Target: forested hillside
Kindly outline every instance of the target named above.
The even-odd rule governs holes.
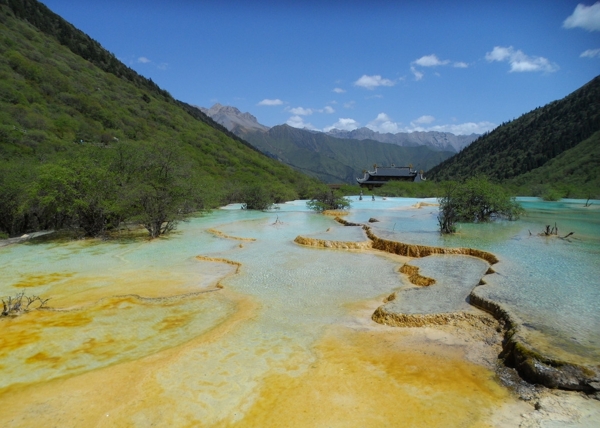
[[[307,196],[319,183],[262,154],[196,109],[173,99],[168,93],[124,65],[97,43],[39,3],[31,0],[0,0],[0,201],[0,231],[12,235],[39,228],[83,227],[86,234],[95,235],[127,219],[149,226],[149,210],[162,217],[166,208],[178,213],[211,207],[231,201],[243,202],[251,193],[275,202]]]
[[[480,137],[461,152],[428,171],[428,176],[437,180],[462,179],[480,174],[484,174],[495,180],[500,181],[516,177],[543,166],[562,153],[574,148],[600,130],[600,75],[563,99],[536,109],[510,122],[503,124],[489,133]]]
[[[263,152],[305,173],[328,183],[339,183],[356,184],[355,178],[362,176],[362,171],[373,167],[373,164],[405,166],[411,165],[418,170],[426,170],[452,155],[453,152],[435,150],[427,146],[407,147],[370,140],[362,140],[335,138],[324,133],[293,128],[287,125],[281,125],[271,128],[267,132],[259,131],[246,131],[243,136],[247,141]]]
[[[515,188],[515,192],[523,195],[534,196],[539,196],[549,199],[558,199],[562,197],[571,198],[600,198],[600,131],[598,131],[589,138],[572,148],[562,153],[549,161],[543,166],[509,180],[506,183]]]

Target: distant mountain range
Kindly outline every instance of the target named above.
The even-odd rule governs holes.
[[[417,131],[409,133],[400,132],[395,134],[389,133],[380,133],[364,127],[350,131],[346,131],[335,129],[328,132],[328,135],[338,138],[365,140],[372,140],[384,143],[396,144],[402,146],[427,146],[441,150],[458,152],[479,137],[479,134],[463,135],[455,135],[451,133],[430,131],[426,132],[421,132]]]
[[[514,194],[536,196],[548,199],[559,197],[600,198],[600,75],[562,99],[550,103],[503,124],[483,135],[457,135],[442,132],[380,133],[364,127],[350,131],[334,129],[326,133],[280,125],[270,128],[259,123],[255,117],[234,107],[217,104],[209,109],[199,108],[202,112],[236,136],[264,154],[324,182],[356,184],[356,178],[362,176],[362,171],[375,165],[384,166],[394,164],[400,166],[412,165],[416,170],[424,170],[427,179],[436,181],[455,180],[460,181],[473,176],[483,175],[496,182],[504,183]]]
[[[349,131],[334,129],[326,133],[329,136],[342,139],[368,140],[397,145],[405,147],[427,146],[436,150],[458,152],[478,138],[479,134],[463,135],[455,135],[451,133],[430,131],[426,132],[414,132],[408,133],[402,132],[394,134],[377,132],[365,127]],[[258,131],[267,132],[270,128],[259,123],[255,116],[247,112],[243,114],[238,108],[231,106],[225,106],[218,103],[209,108],[197,107],[205,114],[237,135],[243,138],[250,131]]]
[[[362,171],[371,168],[374,164],[412,166],[419,170],[428,170],[459,151],[478,137],[474,134],[469,136],[457,136],[449,133],[433,132],[421,132],[390,134],[382,134],[363,127],[353,131],[333,130],[327,133],[295,128],[285,125],[280,125],[270,128],[259,123],[255,117],[249,113],[243,113],[235,107],[216,104],[209,109],[201,107],[196,107],[215,121],[265,154],[293,167],[298,170],[327,183],[339,183],[356,184],[355,178],[362,176]]]
[[[293,167],[298,170],[327,183],[339,183],[356,184],[356,178],[362,177],[362,171],[372,168],[374,164],[381,165],[410,165],[419,170],[427,170],[451,156],[456,152],[437,150],[427,146],[404,147],[394,144],[383,143],[371,140],[360,140],[336,138],[324,133],[294,128],[287,125],[277,125],[266,131],[250,130],[246,129],[240,137],[267,155]]]
[[[504,182],[522,195],[540,195],[551,190],[563,197],[600,197],[600,81],[600,75],[565,98],[538,108],[483,135],[456,135],[441,132],[379,133],[367,128],[345,131],[335,129],[327,133],[298,129],[283,125],[270,128],[260,124],[250,113],[241,113],[237,108],[218,105],[203,110],[207,115],[262,152],[314,177],[329,183],[344,182],[354,184],[357,176],[373,165],[409,165],[426,171],[427,178],[437,180],[460,180],[479,174],[485,175],[495,181]]]

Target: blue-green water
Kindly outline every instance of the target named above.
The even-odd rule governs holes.
[[[518,198],[527,213],[518,221],[499,221],[482,224],[461,224],[457,234],[450,236],[440,235],[437,230],[437,206],[424,206],[417,210],[409,208],[418,200],[390,198],[384,201],[354,201],[352,213],[348,219],[357,222],[365,222],[372,216],[381,221],[370,225],[379,236],[408,243],[450,247],[469,247],[493,252],[501,261],[493,267],[497,274],[486,276],[487,286],[478,287],[477,293],[502,304],[518,316],[537,340],[549,341],[543,347],[553,346],[596,363],[600,361],[600,278],[600,203],[594,200],[588,208],[583,200],[563,200],[559,202],[547,202],[534,198]],[[557,226],[561,237],[573,232],[569,238],[538,236],[547,225]]]
[[[435,284],[428,286],[416,286],[403,289],[397,298],[386,305],[386,311],[405,314],[427,314],[459,312],[478,312],[475,308],[468,303],[468,297],[473,289],[475,283],[477,285],[488,269],[489,263],[474,257],[462,255],[435,255],[411,261],[410,265],[419,267],[419,274],[426,277],[435,279]]]
[[[86,285],[80,290],[67,290],[67,295],[96,289],[99,293],[114,281],[108,272],[125,277],[150,277],[176,282],[185,291],[193,291],[219,277],[224,267],[197,262],[195,255],[231,258],[245,265],[244,273],[228,281],[237,290],[258,296],[266,306],[271,300],[289,302],[280,316],[276,310],[269,311],[273,318],[289,319],[295,311],[322,311],[324,317],[333,312],[326,302],[315,306],[315,302],[332,293],[346,293],[349,301],[391,291],[402,286],[388,262],[372,255],[300,248],[292,240],[298,235],[320,237],[337,240],[360,241],[365,239],[358,228],[342,228],[329,217],[317,215],[307,210],[304,200],[279,205],[277,210],[268,213],[240,210],[237,204],[180,225],[178,232],[170,238],[153,242],[127,243],[108,242],[90,245],[83,242],[14,245],[0,249],[0,295],[9,295],[21,290],[51,297],[60,303],[61,283],[86,278]],[[478,288],[477,292],[508,307],[534,331],[543,333],[549,341],[582,355],[600,360],[600,312],[597,307],[600,297],[600,204],[595,200],[590,208],[579,200],[544,202],[534,198],[520,198],[527,213],[517,222],[501,221],[484,224],[462,224],[457,235],[441,236],[437,229],[437,208],[435,199],[394,198],[360,201],[353,196],[348,221],[367,223],[370,217],[380,221],[369,224],[379,236],[408,243],[453,247],[470,247],[495,253],[501,261],[494,268],[497,273],[486,277],[488,285]],[[26,289],[17,285],[29,276],[40,276],[57,273],[69,275]],[[256,242],[243,242],[253,251],[240,251],[238,240],[222,239],[205,231],[213,226],[228,235],[244,238],[256,238]],[[547,224],[559,226],[559,237],[574,232],[568,239],[538,236]],[[426,203],[420,208],[413,208],[417,202]],[[300,313],[294,321],[304,319],[304,314]]]
[[[250,317],[216,342],[210,341],[180,356],[152,373],[166,396],[171,397],[182,408],[195,407],[194,418],[218,420],[229,415],[251,397],[264,375],[278,369],[290,373],[307,369],[315,360],[311,347],[331,325],[344,323],[348,316],[346,305],[384,295],[402,283],[397,264],[381,254],[320,250],[299,246],[293,242],[295,237],[338,227],[331,218],[307,212],[304,201],[283,205],[280,210],[267,213],[242,210],[233,206],[181,224],[176,234],[164,239],[124,243],[86,241],[30,243],[0,247],[0,296],[15,295],[19,291],[51,298],[48,304],[52,308],[77,310],[63,313],[39,311],[13,319],[0,320],[0,366],[4,375],[0,384],[0,403],[3,388],[44,382],[61,377],[71,377],[149,356],[208,337],[234,317]],[[179,296],[212,288],[219,279],[225,290],[183,298]],[[233,274],[236,267],[215,261],[198,260],[197,256],[218,260],[225,259],[241,264],[239,273]],[[297,354],[302,355],[295,370],[287,367]],[[244,304],[230,299],[232,290]],[[217,229],[223,236],[210,233],[209,229]],[[224,236],[250,239],[254,241],[232,239]],[[129,293],[143,298],[128,297]],[[190,369],[197,375],[188,376]],[[196,409],[198,402],[206,404]]]
[[[270,212],[252,212],[233,205],[179,225],[178,231],[168,238],[151,241],[81,241],[63,242],[39,241],[0,247],[0,297],[22,292],[50,297],[49,306],[71,312],[35,312],[21,317],[0,321],[0,367],[4,375],[0,384],[0,398],[11,404],[25,402],[29,408],[58,413],[70,398],[56,398],[56,405],[47,402],[54,392],[37,401],[23,401],[29,390],[57,378],[81,378],[92,371],[104,370],[115,385],[120,383],[119,364],[138,360],[137,371],[148,367],[148,374],[136,377],[153,386],[146,395],[146,404],[129,408],[127,420],[141,426],[158,418],[189,413],[191,420],[218,421],[238,417],[253,404],[266,376],[275,373],[298,374],[310,372],[319,358],[313,347],[333,325],[359,330],[352,307],[359,302],[382,298],[394,291],[405,290],[397,304],[409,313],[470,310],[465,297],[486,267],[480,260],[462,256],[429,257],[410,262],[439,282],[427,290],[417,290],[397,271],[403,262],[375,251],[351,251],[302,247],[293,242],[298,235],[336,240],[364,241],[361,229],[341,226],[330,217],[308,211],[304,201],[293,201]],[[597,205],[583,209],[583,201],[544,202],[523,200],[527,215],[518,221],[461,226],[458,234],[448,237],[437,232],[437,206],[413,205],[437,201],[399,198],[358,201],[355,196],[348,220],[365,224],[372,216],[380,221],[370,225],[379,236],[410,243],[455,247],[472,247],[496,253],[500,261],[477,292],[499,302],[517,315],[545,349],[567,352],[589,362],[600,362],[600,314],[596,307],[600,297],[600,212]],[[569,240],[536,236],[547,225],[557,222],[561,236],[574,231]],[[166,362],[154,365],[152,358],[170,349],[184,349],[164,358]],[[158,412],[153,400],[171,408],[171,412]],[[218,281],[225,289],[198,295],[198,291],[213,290]],[[135,394],[132,403],[142,403]],[[240,265],[227,264],[224,258]]]

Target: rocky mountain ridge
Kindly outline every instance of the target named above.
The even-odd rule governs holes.
[[[226,127],[230,131],[239,134],[240,128],[244,130],[249,130],[268,131],[269,127],[266,126],[259,123],[255,116],[247,112],[243,113],[237,108],[232,106],[226,106],[216,103],[209,109],[203,107],[197,106],[196,107],[205,114],[210,117],[218,123]]]
[[[264,132],[253,130],[247,130],[243,136],[246,141],[268,156],[274,158],[326,183],[338,183],[355,184],[357,177],[362,176],[361,171],[370,167],[374,164],[383,165],[411,165],[418,170],[427,170],[453,155],[454,151],[437,150],[425,145],[407,147],[370,140],[361,140],[336,138],[324,133],[295,128],[288,125],[277,125]]]
[[[324,134],[334,138],[360,140],[368,140],[408,147],[427,146],[436,150],[459,152],[480,136],[476,134],[466,135],[457,135],[447,132],[425,131],[417,131],[409,133],[403,132],[394,134],[377,132],[365,127],[349,131],[334,129]],[[230,131],[243,138],[251,131],[258,131],[267,132],[270,128],[259,123],[255,116],[247,112],[243,113],[237,108],[232,106],[226,106],[216,103],[211,108],[197,107],[204,113],[218,123],[224,126]]]
[[[363,127],[351,131],[347,131],[336,129],[331,130],[326,134],[338,138],[363,140],[367,139],[385,143],[395,144],[406,147],[423,145],[442,150],[446,150],[458,152],[479,137],[479,134],[463,135],[457,135],[446,132],[428,131],[400,132],[395,134],[389,133],[382,133]]]

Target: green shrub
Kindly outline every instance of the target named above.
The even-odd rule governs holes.
[[[556,201],[561,200],[562,196],[558,190],[552,188],[548,188],[542,195],[541,198],[545,201]]]
[[[307,207],[312,210],[319,212],[322,212],[328,210],[342,210],[349,209],[351,204],[349,200],[333,190],[324,190],[315,195],[311,200],[307,201]]]
[[[264,186],[257,184],[253,184],[247,186],[242,189],[241,194],[241,202],[245,204],[246,209],[257,210],[267,210],[273,205],[274,201],[271,195]]]
[[[483,222],[499,217],[515,220],[522,214],[523,209],[501,186],[491,183],[484,177],[476,177],[467,180],[463,183],[459,183],[450,181],[442,184],[442,195],[438,199],[440,205],[438,219],[439,226],[442,233],[455,233],[457,222]]]

